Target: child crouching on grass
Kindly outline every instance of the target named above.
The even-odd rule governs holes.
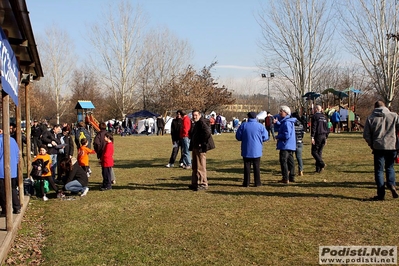
[[[102,191],[104,191],[112,189],[112,168],[114,165],[114,161],[113,157],[114,151],[113,140],[113,136],[112,134],[107,132],[104,137],[104,139],[106,143],[101,159],[102,173],[103,179],[103,183],[100,189]]]
[[[81,145],[78,151],[78,157],[77,159],[80,166],[84,169],[87,174],[87,177],[90,177],[91,171],[90,167],[89,166],[89,154],[93,154],[97,153],[93,150],[87,147],[88,146],[88,142],[86,138],[84,138],[80,140],[81,144]]]

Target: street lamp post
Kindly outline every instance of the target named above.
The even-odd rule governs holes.
[[[269,84],[270,78],[273,78],[274,77],[274,73],[270,73],[270,77],[269,77],[265,74],[261,74],[262,79],[263,78],[267,78],[268,84],[268,110],[266,111],[270,112],[270,91],[269,87],[270,89]]]

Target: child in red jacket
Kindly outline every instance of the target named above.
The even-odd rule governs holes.
[[[114,165],[114,161],[113,156],[114,152],[113,139],[113,135],[107,132],[104,137],[104,139],[106,143],[101,159],[102,173],[103,179],[103,183],[100,189],[102,191],[104,191],[112,189],[112,168]]]

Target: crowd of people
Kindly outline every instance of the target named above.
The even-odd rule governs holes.
[[[76,126],[72,127],[67,124],[60,125],[55,123],[50,129],[45,122],[39,123],[35,119],[31,127],[32,151],[34,157],[32,161],[32,170],[29,177],[37,184],[36,196],[40,197],[47,202],[48,183],[57,194],[57,198],[61,198],[65,197],[65,191],[80,194],[80,196],[86,196],[89,190],[88,184],[91,173],[89,162],[89,154],[96,154],[101,164],[103,180],[100,190],[104,191],[112,189],[112,184],[116,184],[113,168],[113,155],[114,151],[113,144],[113,134],[108,132],[106,123],[103,122],[99,124],[100,130],[92,141],[91,135],[84,122],[79,122]],[[74,156],[75,146],[77,151],[76,157]],[[91,149],[92,142],[95,149]],[[63,188],[58,188],[59,184]]]
[[[103,181],[100,187],[101,191],[111,190],[116,181],[113,169],[114,163],[113,135],[103,121],[99,126],[100,130],[92,141],[91,136],[84,122],[78,123],[75,127],[65,124],[61,125],[57,124],[50,128],[45,124],[34,120],[31,128],[32,150],[34,156],[30,176],[36,181],[37,187],[36,194],[44,200],[48,200],[47,193],[50,188],[56,192],[58,198],[65,198],[65,191],[86,196],[89,190],[88,184],[91,171],[89,161],[89,154],[96,154],[101,164]],[[282,105],[276,115],[268,113],[263,123],[259,123],[256,112],[249,112],[246,118],[240,124],[237,118],[233,118],[233,125],[236,139],[241,142],[241,155],[243,159],[243,187],[250,187],[251,166],[254,174],[254,186],[261,186],[260,165],[263,148],[263,143],[272,139],[276,142],[276,148],[279,152],[279,160],[281,171],[281,179],[276,181],[285,185],[296,181],[296,176],[304,176],[302,154],[304,136],[308,126],[307,119],[303,119],[297,112],[292,113],[288,106]],[[191,112],[192,118],[182,110],[178,110],[171,124],[172,152],[166,168],[174,167],[180,149],[181,155],[178,165],[184,169],[191,170],[191,183],[188,188],[195,191],[208,190],[208,183],[206,164],[206,153],[216,147],[212,135],[221,134],[221,119],[214,115],[206,119],[198,109]],[[394,199],[399,197],[396,188],[395,172],[393,167],[399,146],[398,138],[399,122],[398,115],[388,109],[382,101],[376,101],[373,112],[366,120],[363,136],[373,152],[375,179],[378,194],[370,200],[384,200],[386,187],[390,190]],[[310,121],[311,153],[315,161],[315,172],[320,174],[327,166],[323,159],[323,153],[330,131],[327,117],[320,105],[315,105]],[[19,159],[19,151],[15,139],[15,125],[10,125],[10,145],[13,213],[18,214],[21,210],[17,190],[17,166]],[[0,130],[0,204],[2,216],[6,212],[4,186],[3,137]],[[162,117],[158,117],[157,125],[159,129],[156,135],[163,135],[165,124]],[[338,124],[336,114],[332,113],[332,124],[334,132],[338,132]],[[384,182],[384,169],[386,173],[387,182]],[[75,144],[78,154],[74,158]],[[296,169],[294,155],[297,163]]]

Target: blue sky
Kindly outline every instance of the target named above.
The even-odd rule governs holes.
[[[261,1],[255,0],[130,0],[133,5],[139,3],[145,13],[152,27],[165,26],[180,38],[188,40],[194,51],[194,64],[197,69],[209,64],[214,60],[219,61],[213,73],[216,78],[238,82],[247,79],[259,79],[259,71],[256,66],[260,56],[260,51],[257,45],[257,41],[260,37],[260,28],[255,20],[256,12],[261,6]],[[44,34],[45,29],[54,24],[61,29],[66,30],[75,43],[76,53],[83,59],[88,45],[83,37],[89,25],[99,19],[104,7],[110,1],[106,0],[26,0],[33,30],[35,35]]]

